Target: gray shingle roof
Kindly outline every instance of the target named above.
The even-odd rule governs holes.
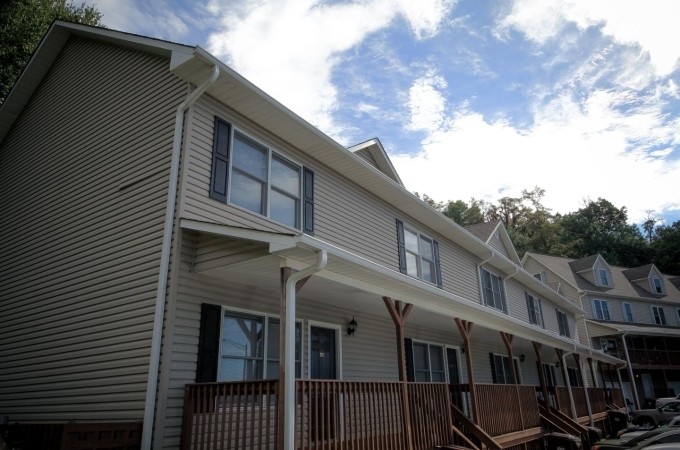
[[[479,239],[486,243],[489,239],[498,226],[501,221],[497,220],[498,221],[486,222],[466,226],[465,229]]]

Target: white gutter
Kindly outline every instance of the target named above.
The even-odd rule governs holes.
[[[327,263],[328,255],[326,250],[320,250],[316,253],[318,258],[315,264],[292,274],[285,283],[285,306],[286,310],[285,319],[285,350],[284,399],[284,450],[295,450],[295,422],[296,412],[295,379],[295,330],[296,308],[296,283],[302,279],[324,269]]]
[[[640,409],[641,407],[639,399],[631,363],[626,341],[626,337],[627,333],[625,332],[621,334],[621,337],[624,349],[629,376],[630,383],[633,394],[636,409]],[[612,384],[613,386],[613,379]]]
[[[517,267],[515,267],[515,271],[514,272],[507,275],[502,279],[505,281],[506,281],[511,278],[518,274],[519,272],[519,268]]]
[[[141,442],[141,450],[150,450],[151,446],[155,408],[163,324],[164,316],[164,310],[168,278],[173,226],[179,174],[179,169],[183,129],[185,112],[205,91],[212,84],[216,81],[219,74],[219,67],[214,65],[210,76],[202,84],[192,91],[178,107],[176,113],[168,191],[167,195],[166,210],[157,289],[149,366]]]

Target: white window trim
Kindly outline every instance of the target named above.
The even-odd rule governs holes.
[[[558,308],[556,308],[556,316],[558,328],[557,332],[559,336],[566,337],[572,339],[571,335],[571,331],[569,325],[568,315],[565,312]],[[567,334],[562,334],[560,328],[560,321],[558,313],[564,315],[566,324]]]
[[[552,368],[551,373],[551,378],[554,374],[554,385],[552,386],[556,387],[559,386],[559,376],[558,378],[559,371],[555,364],[553,363],[545,363],[544,361],[543,366],[547,366],[550,368]],[[543,376],[547,378],[545,372],[545,367],[541,367],[541,370],[543,370]]]
[[[437,264],[434,245],[435,239],[429,234],[421,232],[418,227],[415,227],[406,222],[403,222],[404,242],[404,254],[414,254],[408,250],[406,246],[406,233],[409,232],[417,236],[418,244],[417,265],[417,277],[410,276],[426,283],[437,286],[439,281],[437,274]],[[433,281],[427,280],[423,278],[422,263],[423,259],[421,245],[421,237],[425,238],[432,242],[433,261],[432,262],[434,266]],[[408,274],[408,257],[404,263],[406,266],[407,276]]]
[[[663,307],[658,305],[650,305],[650,311],[652,324],[657,325],[661,325],[663,326],[668,324],[668,319],[666,316],[665,311]],[[659,309],[663,312],[663,316],[666,323],[665,324],[656,322],[654,311],[655,309]]]
[[[268,323],[269,319],[279,320],[279,325],[281,325],[281,319],[278,314],[264,313],[257,311],[245,309],[228,307],[221,305],[222,312],[221,314],[220,329],[217,373],[220,373],[222,366],[222,347],[224,327],[224,318],[227,313],[231,313],[247,315],[265,318],[265,341],[262,358],[263,362],[263,378],[266,373],[268,359],[266,342],[267,342],[269,330]],[[304,346],[304,333],[301,333],[300,340],[300,370],[302,375],[304,371],[305,363],[303,356]],[[302,319],[296,319],[295,322],[300,325],[302,331],[304,326]],[[281,364],[282,360],[279,360],[279,364]]]
[[[622,302],[622,310],[624,322],[630,323],[634,323],[634,318],[632,304],[628,302]],[[630,307],[630,321],[627,320],[627,315],[625,305],[631,306]]]
[[[505,286],[505,279],[501,276],[494,272],[484,267],[480,266],[480,270],[478,274],[482,297],[481,300],[483,306],[499,311],[505,314],[509,314],[509,309],[508,305],[507,294]],[[500,286],[502,291],[503,309],[499,309],[494,306],[487,304],[486,299],[484,295],[483,272],[484,271],[488,272],[492,276],[496,276],[500,281]]]
[[[341,325],[318,321],[308,320],[307,323],[307,336],[311,336],[311,327],[313,326],[335,330],[336,336],[336,380],[343,380],[342,359],[342,334],[343,326]],[[304,379],[311,379],[310,376],[311,369],[309,366],[309,361],[311,361],[311,345],[307,345],[307,369],[305,374],[305,367],[303,364],[303,372],[302,374]]]
[[[611,276],[609,272],[606,268],[597,268],[596,271],[597,283],[599,286],[606,287],[611,287]],[[604,273],[605,275],[606,283],[602,284],[601,274]]]
[[[444,366],[444,374],[445,380],[448,384],[449,380],[446,351],[447,345],[439,342],[429,341],[421,339],[417,339],[411,338],[411,347],[415,343],[424,344],[428,345],[428,359],[429,357],[429,346],[441,347],[443,352],[442,359]],[[450,347],[458,349],[458,358],[460,363],[460,349],[453,346]],[[415,374],[415,361],[411,361]],[[459,380],[460,378],[460,364],[459,365]],[[432,371],[430,366],[430,379]],[[413,355],[413,348],[410,349]],[[429,358],[428,361],[429,364]]]
[[[287,153],[280,151],[277,147],[270,144],[235,126],[232,122],[228,122],[230,125],[230,134],[229,139],[228,160],[227,203],[228,205],[250,214],[255,214],[268,220],[292,230],[300,231],[303,227],[304,213],[303,209],[304,195],[303,188],[304,166],[301,162],[289,157]],[[233,173],[233,150],[235,135],[236,133],[240,134],[253,141],[259,145],[267,149],[267,158],[268,163],[267,172],[267,201],[266,210],[264,215],[233,203],[231,197],[233,191],[232,187]],[[298,215],[297,219],[299,227],[295,228],[277,221],[270,216],[271,196],[271,162],[273,153],[274,154],[294,165],[298,166],[300,180],[298,192]]]
[[[597,299],[592,299],[592,303],[593,315],[594,319],[598,320],[611,321],[611,315],[608,302],[607,300]],[[603,314],[602,313],[602,318],[597,317],[597,311],[596,304],[598,301],[602,305],[603,303],[606,307],[606,312],[609,317],[605,317],[604,314],[604,309],[601,307],[600,308]]]
[[[655,276],[650,279],[651,291],[653,294],[660,295],[664,295],[665,291],[664,284],[661,278]],[[657,281],[658,281],[660,290],[661,292],[657,291],[655,283]]]
[[[538,306],[539,320],[541,321],[538,323],[531,323],[531,316],[529,313],[528,304],[527,305],[527,312],[529,316],[528,319],[528,323],[531,325],[542,328],[545,328],[545,321],[543,316],[542,305],[541,299],[537,296],[526,291],[525,292],[525,300],[527,295],[533,298],[537,302]],[[528,299],[527,302],[528,303]]]

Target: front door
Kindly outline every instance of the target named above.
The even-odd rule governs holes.
[[[310,326],[310,379],[337,379],[337,361],[336,330],[317,326]]]
[[[449,384],[460,384],[457,349],[452,348],[448,348],[446,349],[449,380]]]

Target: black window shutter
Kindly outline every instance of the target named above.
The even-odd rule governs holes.
[[[436,283],[439,288],[443,288],[443,284],[441,270],[439,250],[439,245],[437,241],[433,240],[434,257],[436,276]]]
[[[209,196],[215,199],[227,203],[229,152],[230,125],[226,122],[216,117],[215,120],[213,144],[212,172],[211,185]]]
[[[219,353],[219,348],[220,328],[222,320],[222,309],[219,305],[205,304],[201,304],[201,315],[199,339],[198,357],[196,375],[196,382],[213,382],[217,380],[217,372]]]
[[[404,341],[405,352],[407,372],[407,381],[411,382],[415,382],[415,375],[413,359],[412,339],[408,338],[405,338]]]
[[[310,235],[314,235],[314,172],[306,167],[303,170],[303,197],[304,201],[303,212],[303,232]]]
[[[492,382],[495,384],[499,383],[498,382],[497,377],[495,364],[494,355],[493,353],[489,353],[490,359],[490,363],[492,378]]]
[[[399,269],[401,273],[407,273],[406,261],[405,246],[404,230],[404,226],[402,221],[396,218],[396,222],[398,245],[398,249]]]

